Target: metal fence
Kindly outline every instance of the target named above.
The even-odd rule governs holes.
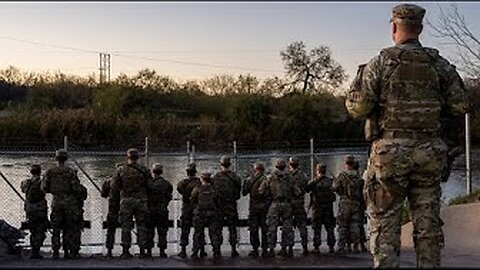
[[[88,196],[84,206],[84,219],[90,221],[91,226],[83,231],[82,238],[82,253],[93,254],[105,252],[104,247],[106,232],[103,228],[103,223],[106,219],[108,207],[106,199],[100,196],[99,188],[105,179],[112,176],[115,170],[115,164],[125,160],[125,149],[114,149],[99,145],[94,148],[81,146],[71,142],[66,137],[61,140],[41,145],[28,145],[21,149],[10,147],[6,144],[0,151],[1,171],[5,179],[0,180],[0,190],[2,190],[2,206],[0,210],[0,216],[14,226],[19,227],[25,219],[25,213],[23,209],[23,202],[16,193],[14,189],[19,191],[20,182],[29,177],[29,169],[31,164],[41,164],[43,173],[54,164],[53,154],[55,149],[64,148],[68,150],[70,157],[66,164],[78,170],[78,175],[82,183],[88,190]],[[194,144],[187,142],[184,149],[164,149],[160,148],[147,139],[133,143],[128,147],[136,147],[141,153],[140,161],[148,167],[153,163],[161,163],[164,169],[163,177],[172,183],[173,187],[182,179],[186,177],[185,169],[188,162],[195,162],[199,172],[207,170],[214,173],[220,169],[219,162],[220,156],[226,154],[232,157],[232,168],[243,180],[247,177],[254,162],[264,162],[267,174],[272,170],[276,159],[294,156],[298,157],[300,161],[300,167],[309,178],[313,177],[314,167],[320,160],[327,164],[331,176],[342,170],[341,157],[348,154],[353,154],[360,159],[362,165],[365,165],[367,147],[361,145],[344,148],[337,148],[333,151],[319,145],[333,144],[319,141],[316,145],[314,140],[302,142],[296,142],[294,146],[282,143],[264,145],[263,149],[277,149],[275,150],[260,150],[256,146],[234,142],[216,151],[199,151]],[[181,213],[181,197],[174,188],[173,200],[169,205],[169,219],[174,222],[168,233],[169,252],[179,252],[180,229],[178,226]],[[245,196],[238,201],[239,219],[247,219],[249,197]],[[244,227],[238,227],[239,247],[249,245],[248,228]],[[115,253],[120,251],[120,229],[117,229]],[[50,241],[50,233],[45,242],[45,249],[49,251]],[[29,247],[29,240],[26,236],[24,245]],[[306,209],[309,203],[309,196],[306,196]],[[47,198],[50,206],[51,197],[48,193]],[[132,251],[137,252],[138,247],[134,245]],[[296,231],[296,241],[299,242],[299,235]],[[312,239],[312,231],[310,228],[310,239]]]

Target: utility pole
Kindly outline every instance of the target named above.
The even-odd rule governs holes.
[[[100,84],[111,81],[110,80],[111,66],[111,55],[106,53],[100,53],[99,64],[99,80]]]

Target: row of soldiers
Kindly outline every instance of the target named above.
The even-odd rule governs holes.
[[[304,255],[308,255],[307,211],[305,207],[305,195],[309,192],[311,198],[309,207],[312,211],[312,220],[314,253],[320,253],[322,225],[326,228],[329,251],[333,254],[336,241],[334,230],[338,224],[338,253],[365,251],[365,204],[363,198],[363,181],[358,170],[358,163],[352,155],[345,158],[345,170],[334,179],[327,177],[327,169],[324,163],[317,164],[315,177],[310,182],[299,167],[299,160],[295,157],[290,158],[288,164],[282,159],[277,160],[274,171],[269,175],[265,175],[265,166],[261,163],[255,163],[251,174],[243,183],[240,177],[230,169],[230,157],[224,156],[220,160],[221,170],[212,176],[210,172],[201,172],[200,178],[196,177],[197,172],[195,163],[188,164],[186,171],[188,177],[178,183],[177,190],[182,196],[181,235],[181,252],[177,255],[186,259],[190,232],[194,227],[192,258],[206,257],[204,228],[208,228],[214,258],[221,257],[220,247],[223,241],[222,227],[228,227],[232,258],[238,256],[237,245],[237,224],[238,220],[237,203],[241,196],[250,196],[248,219],[252,249],[248,256],[258,257],[260,247],[264,257],[274,257],[278,227],[282,224],[282,234],[280,256],[293,256],[294,227],[298,228]],[[116,227],[121,226],[122,258],[130,258],[131,236],[135,218],[137,240],[141,258],[151,257],[156,232],[160,257],[166,257],[168,224],[168,206],[172,198],[173,186],[162,177],[163,169],[160,164],[153,164],[151,171],[137,162],[140,156],[136,149],[128,149],[126,163],[117,164],[114,176],[102,183],[102,197],[108,198],[107,232],[106,243],[108,257],[112,257]],[[48,223],[46,193],[52,193],[52,210],[50,218],[52,227],[52,246],[54,258],[58,258],[60,246],[60,232],[63,232],[63,250],[66,258],[78,258],[79,254],[83,215],[83,201],[87,198],[86,189],[80,183],[75,170],[65,165],[68,152],[59,149],[56,153],[57,165],[47,171],[42,180],[40,165],[32,165],[32,178],[22,182],[22,191],[27,194],[25,207],[28,224],[36,224],[30,227],[32,252],[31,258],[41,258],[39,251],[44,241]],[[338,213],[335,219],[333,207],[336,197],[335,192],[339,196]]]

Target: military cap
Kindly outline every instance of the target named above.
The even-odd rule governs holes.
[[[31,167],[30,172],[33,174],[40,174],[41,172],[41,166],[38,164],[33,164]]]
[[[293,156],[289,158],[289,163],[292,164],[299,164],[299,161],[297,157],[293,157]]]
[[[161,171],[163,170],[163,166],[158,163],[154,163],[152,166],[152,171]]]
[[[347,155],[344,160],[346,164],[347,163],[355,163],[355,157],[352,155]]]
[[[254,164],[254,168],[256,169],[260,169],[264,170],[265,168],[263,163],[258,162]]]
[[[67,158],[68,156],[68,154],[66,150],[64,149],[58,149],[57,151],[56,149],[55,156],[56,158],[63,157],[63,158]]]
[[[230,164],[230,157],[225,155],[221,157],[220,162],[222,164]]]
[[[211,177],[211,173],[209,172],[202,172],[200,175],[201,178],[205,179],[209,179]]]
[[[282,159],[277,159],[275,166],[278,167],[285,167],[286,165],[285,161]]]
[[[393,22],[401,24],[414,25],[421,25],[426,11],[425,9],[417,5],[411,4],[402,4],[395,6],[392,10],[392,17],[389,22]]]
[[[127,157],[132,158],[137,158],[139,157],[139,153],[137,149],[135,148],[131,148],[127,150]]]
[[[194,163],[189,163],[187,166],[186,170],[192,170],[196,171],[196,164]]]
[[[318,170],[322,168],[326,168],[326,165],[322,162],[321,162],[316,165],[316,169]]]

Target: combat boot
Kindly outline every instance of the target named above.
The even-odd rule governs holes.
[[[70,253],[68,249],[65,249],[64,252],[64,257],[62,258],[67,259],[71,259],[71,257]]]
[[[349,244],[348,243],[346,251],[347,253],[351,253],[352,251],[351,245]]]
[[[314,250],[311,252],[315,254],[320,254],[320,251],[319,246],[314,246]]]
[[[301,253],[305,256],[307,256],[309,254],[308,247],[307,245],[303,245],[303,253]]]
[[[181,252],[177,255],[181,258],[184,259],[187,257],[186,250],[186,246],[182,246],[181,248]]]
[[[129,253],[129,248],[125,247],[123,247],[123,250],[121,255],[120,258],[124,259],[128,259],[133,257],[132,256],[130,252]]]
[[[207,257],[208,254],[206,253],[205,248],[203,245],[200,249],[200,258],[204,258]]]
[[[112,249],[108,248],[110,249],[107,249],[107,253],[106,257],[109,258],[113,258]]]
[[[167,258],[168,257],[166,253],[165,254],[165,249],[163,249],[161,248],[159,253],[159,257],[163,258]],[[151,257],[151,254],[150,255]]]
[[[360,250],[359,245],[361,244],[353,244],[353,247],[352,252],[355,253],[360,253]]]
[[[360,246],[361,244],[361,251],[363,252],[367,252],[368,251],[366,246],[365,243],[361,243]]]
[[[335,251],[334,246],[329,246],[329,253],[334,253]]]
[[[30,259],[42,259],[43,257],[44,256],[40,255],[40,248],[36,247],[32,247]]]
[[[294,256],[293,251],[293,247],[290,246],[288,250],[287,257],[293,257]]]
[[[274,258],[275,257],[275,253],[274,248],[270,248],[265,254],[264,257],[270,258]]]
[[[198,251],[199,253],[198,249],[194,249],[196,250],[193,250],[191,255],[191,259],[198,259]]]
[[[59,251],[60,250],[57,249],[53,250],[53,254],[52,258],[55,260],[59,259]]]
[[[149,247],[148,249],[140,248],[140,251],[139,258],[149,258],[149,255],[148,255],[150,252],[150,258],[151,256],[151,250]]]
[[[278,255],[282,257],[286,257],[287,255],[287,249],[286,247],[282,247],[278,254]]]
[[[348,253],[347,252],[347,250],[345,246],[340,246],[337,251],[337,253],[342,254]]]
[[[236,245],[232,245],[231,248],[231,256],[232,258],[240,256],[239,255],[239,254],[236,249]]]
[[[75,250],[71,251],[71,258],[73,259],[77,259],[81,258],[81,257],[78,250]]]
[[[268,255],[268,248],[262,248],[262,257],[267,257]]]
[[[256,248],[254,249],[253,250],[249,252],[248,256],[253,257],[258,257],[259,253],[258,254],[258,249]]]
[[[213,258],[216,259],[216,260],[221,258],[221,254],[220,247],[214,247],[213,252]]]

